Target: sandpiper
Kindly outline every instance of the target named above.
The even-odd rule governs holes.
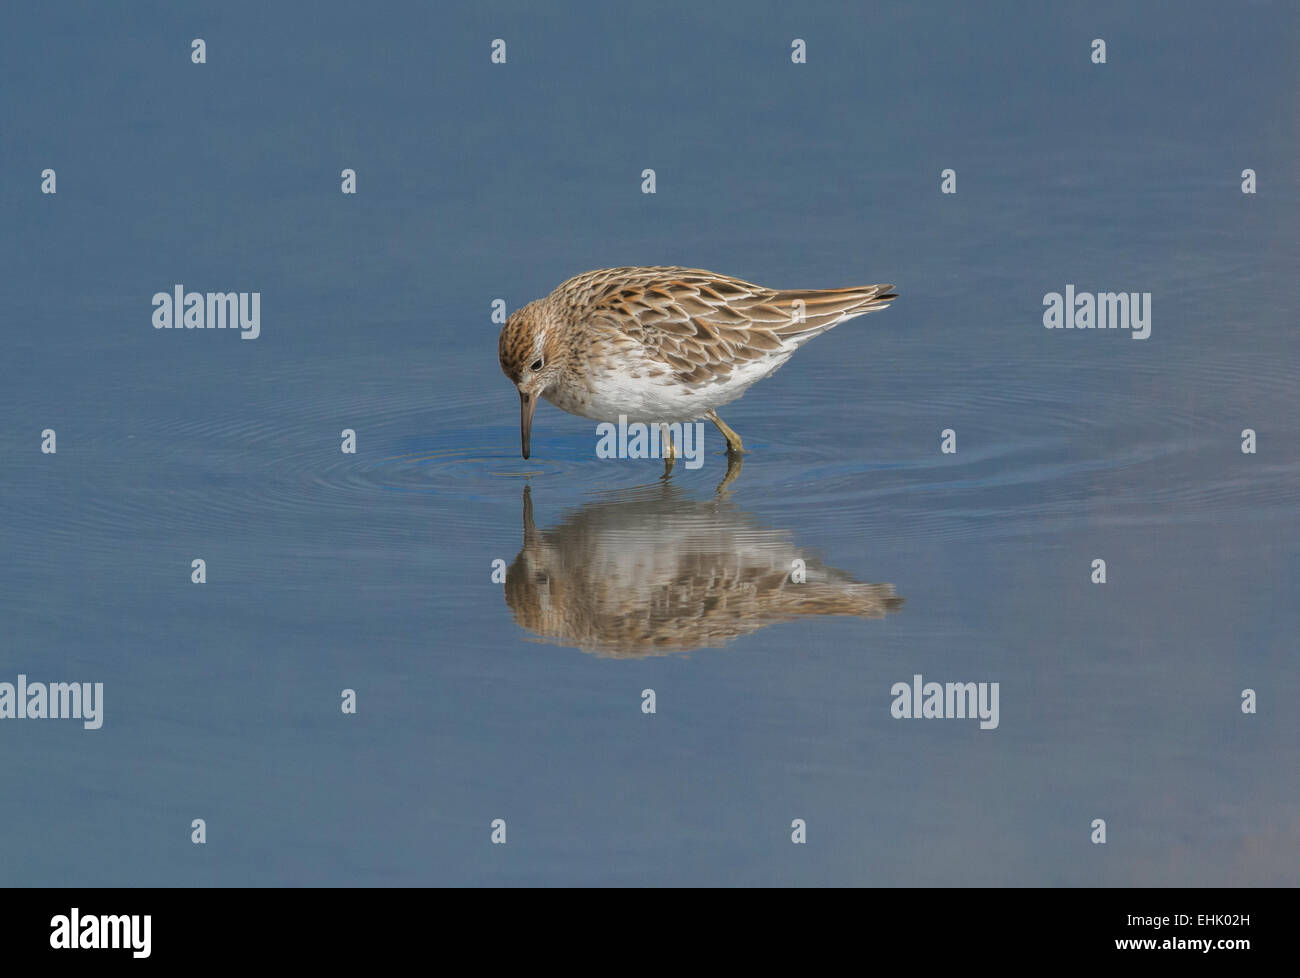
[[[598,421],[670,424],[708,418],[726,438],[729,456],[737,457],[744,451],[741,439],[716,413],[717,408],[734,400],[783,365],[802,344],[846,320],[886,307],[896,296],[888,284],[824,290],[776,290],[701,269],[667,266],[599,269],[569,279],[544,298],[529,303],[509,316],[499,336],[499,359],[503,371],[517,387],[520,399],[522,456],[529,458],[532,419],[540,397],[568,412]]]

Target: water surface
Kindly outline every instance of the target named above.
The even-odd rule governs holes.
[[[104,682],[104,728],[49,721],[0,724],[0,880],[13,885],[556,884],[1295,884],[1300,866],[1297,497],[1297,16],[1293,5],[1056,8],[781,5],[374,7],[325,2],[308,18],[246,2],[195,13],[141,3],[127,17],[92,4],[5,13],[0,154],[4,323],[0,677]],[[518,458],[517,398],[497,367],[493,299],[516,308],[581,270],[625,264],[697,265],[783,288],[896,282],[894,306],[833,330],[723,414],[753,451],[731,485],[711,428],[702,469],[596,459],[593,425],[541,405],[529,462]],[[149,297],[174,286],[262,292],[262,336],[153,330]],[[1042,297],[1065,288],[1151,292],[1152,336],[1042,329]],[[890,687],[919,673],[939,681],[999,681],[1000,724],[892,719]],[[784,582],[791,560],[807,561],[811,595]],[[1108,39],[1108,65],[1088,63],[1090,40]],[[357,169],[359,194],[339,194],[341,168]],[[58,194],[38,193],[42,168],[57,169]],[[493,818],[507,819],[509,844],[488,843]],[[357,690],[358,715],[340,714],[341,689]],[[190,844],[191,819],[207,819],[208,844]],[[1088,843],[1093,818],[1107,819],[1107,845]],[[793,37],[808,40],[808,64],[789,62]],[[194,36],[208,40],[208,64],[188,60]],[[495,37],[508,39],[507,65],[488,62]],[[958,171],[956,196],[938,193],[945,167]],[[1258,715],[1238,709],[1245,687],[1259,691]],[[1244,167],[1257,170],[1259,194],[1239,192]],[[39,453],[42,429],[57,430],[57,455]],[[808,845],[790,844],[792,819],[807,821]],[[644,167],[656,168],[658,193],[640,194]],[[207,561],[207,584],[189,582],[193,558]],[[339,452],[342,429],[357,432],[357,454]],[[1258,453],[1240,452],[1242,429],[1257,431]],[[957,432],[957,454],[939,452],[944,428]]]

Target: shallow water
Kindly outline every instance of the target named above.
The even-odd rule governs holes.
[[[832,6],[548,12],[508,3],[485,12],[367,11],[328,2],[308,23],[255,5],[228,4],[201,25],[162,5],[128,22],[92,7],[12,15],[0,38],[8,137],[1,144],[5,333],[0,677],[104,682],[105,723],[3,723],[0,879],[10,884],[1295,884],[1300,866],[1297,489],[1300,484],[1295,8],[1258,3],[1230,19],[1213,5],[1183,5],[1177,18],[1116,3],[1069,14],[1000,7],[937,16],[897,4],[853,20]],[[498,370],[491,300],[517,307],[588,267],[674,262],[788,288],[896,282],[895,305],[830,332],[722,414],[753,450],[733,483],[711,427],[702,469],[596,458],[593,425],[541,405],[528,462],[518,457],[517,398]],[[262,336],[152,330],[150,296],[175,285],[262,292]],[[1042,299],[1065,288],[1152,292],[1152,336],[1042,329]],[[1000,683],[1000,725],[893,719],[890,686],[918,673],[935,680]],[[785,579],[793,559],[807,561],[810,594]],[[203,31],[210,63],[190,65],[188,39]],[[491,38],[509,39],[508,65],[487,63]],[[789,63],[789,38],[809,39],[809,64]],[[357,197],[338,194],[341,167],[358,169]],[[1109,64],[1087,63],[1094,36],[1109,38]],[[58,195],[36,192],[44,166],[58,168]],[[939,195],[939,170],[957,169],[958,195]],[[1244,166],[1261,175],[1256,197],[1239,193]],[[507,819],[509,844],[489,844],[492,819]],[[341,689],[357,690],[358,714],[340,715]],[[190,844],[191,819],[207,819],[208,844]],[[1107,819],[1108,844],[1089,844],[1092,819]],[[658,169],[657,195],[639,193],[645,166]],[[1240,713],[1245,687],[1259,691],[1259,714]],[[57,430],[57,455],[39,453],[43,428]],[[807,821],[808,845],[790,844],[793,818]],[[339,452],[341,429],[357,431],[357,454]],[[1242,428],[1258,432],[1258,453],[1240,452]],[[207,561],[207,584],[189,582],[194,557]],[[957,432],[957,454],[939,452],[942,429]],[[1107,584],[1089,581],[1095,557],[1107,560]]]

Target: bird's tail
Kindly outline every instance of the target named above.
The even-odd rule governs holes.
[[[775,292],[768,303],[790,309],[790,322],[773,330],[784,339],[814,336],[850,319],[885,308],[897,297],[892,284],[877,284],[853,288],[821,290],[792,290]]]

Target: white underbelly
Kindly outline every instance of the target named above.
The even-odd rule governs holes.
[[[592,420],[615,422],[622,416],[629,422],[662,423],[693,421],[703,417],[708,411],[736,400],[753,384],[771,374],[793,353],[792,348],[786,355],[736,367],[725,381],[694,388],[681,384],[670,372],[651,378],[644,370],[638,377],[629,371],[609,371],[590,376],[580,394],[562,390],[548,390],[544,397],[563,410]]]

